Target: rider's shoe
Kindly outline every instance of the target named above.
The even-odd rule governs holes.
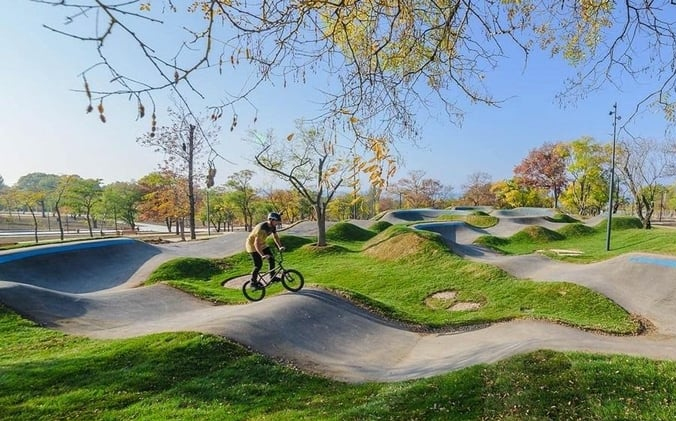
[[[255,281],[251,281],[251,285],[254,290],[264,289],[264,285],[258,281],[257,280]]]
[[[282,280],[282,278],[278,276],[276,276],[271,279],[271,283],[277,282],[281,282]]]

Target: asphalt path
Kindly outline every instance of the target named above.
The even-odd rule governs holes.
[[[139,286],[152,270],[164,261],[178,256],[221,257],[242,251],[246,233],[236,232],[201,241],[153,245],[125,238],[39,247],[13,252],[0,252],[0,302],[42,325],[69,333],[94,338],[125,338],[158,332],[197,331],[224,336],[263,354],[294,365],[306,371],[348,382],[395,381],[431,376],[480,363],[494,362],[519,353],[540,349],[625,354],[660,359],[676,359],[676,258],[637,253],[624,255],[602,263],[578,265],[552,261],[542,256],[500,256],[471,244],[477,236],[488,233],[504,236],[514,234],[530,223],[555,228],[561,226],[547,220],[544,210],[523,209],[500,215],[500,222],[494,228],[479,230],[458,222],[441,223],[425,222],[439,213],[422,210],[384,216],[389,221],[422,221],[415,227],[439,232],[454,250],[467,258],[496,265],[519,277],[547,281],[566,281],[578,283],[603,293],[631,312],[651,321],[655,329],[648,334],[626,337],[597,334],[543,321],[519,320],[448,333],[421,333],[383,319],[325,291],[307,288],[295,294],[287,293],[267,298],[260,302],[240,305],[214,305],[165,285]],[[313,235],[317,232],[315,223],[305,222],[286,229],[290,235]],[[374,221],[350,221],[363,227],[371,226]]]

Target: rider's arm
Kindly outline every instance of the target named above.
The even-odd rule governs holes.
[[[274,231],[273,236],[274,241],[279,249],[283,249],[283,247],[281,243],[280,239],[277,233],[275,232]]]

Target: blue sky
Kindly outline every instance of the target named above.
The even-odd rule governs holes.
[[[0,78],[3,82],[3,99],[0,103],[0,174],[10,186],[21,176],[33,172],[79,175],[86,178],[102,178],[104,183],[135,180],[156,169],[162,157],[135,142],[149,127],[149,120],[136,121],[134,104],[121,97],[105,103],[107,123],[102,124],[95,113],[85,114],[87,103],[84,94],[72,91],[83,88],[80,73],[97,61],[93,47],[42,29],[43,22],[58,26],[64,13],[58,9],[15,0],[4,2],[0,8],[0,50],[3,54]],[[511,177],[513,169],[530,151],[546,142],[568,141],[589,135],[601,143],[612,140],[612,118],[607,114],[617,101],[619,115],[628,114],[641,90],[628,84],[623,93],[610,88],[594,94],[590,98],[562,108],[555,99],[564,79],[574,71],[557,59],[539,53],[531,58],[524,72],[522,56],[503,62],[500,68],[488,76],[488,83],[496,97],[509,99],[499,108],[468,104],[463,107],[465,115],[461,126],[421,114],[419,122],[424,131],[418,147],[398,142],[399,150],[406,161],[394,179],[406,177],[409,171],[424,171],[426,175],[454,188],[458,193],[471,173],[483,171],[497,180]],[[314,110],[306,88],[290,87],[268,88],[255,94],[253,101],[258,109],[258,120],[254,127],[251,108],[240,110],[239,125],[235,131],[229,132],[229,120],[223,121],[219,150],[229,161],[217,161],[217,184],[223,183],[228,175],[246,168],[255,169],[251,162],[252,146],[242,140],[250,126],[265,132],[271,127],[281,136],[293,129],[293,119],[312,116]],[[662,138],[667,125],[660,116],[648,115],[635,120],[630,128],[635,135]],[[255,180],[262,186],[271,180],[261,175]],[[204,81],[205,87],[214,81]]]

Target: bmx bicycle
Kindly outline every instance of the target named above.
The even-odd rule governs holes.
[[[258,277],[259,286],[254,286],[251,280],[245,282],[242,287],[243,294],[249,301],[261,301],[265,296],[267,287],[276,282],[280,282],[285,289],[292,292],[298,292],[304,285],[304,277],[298,270],[292,269],[286,269],[283,265],[283,253],[280,249],[278,252],[274,253],[276,266],[274,269],[263,272],[259,272]]]

